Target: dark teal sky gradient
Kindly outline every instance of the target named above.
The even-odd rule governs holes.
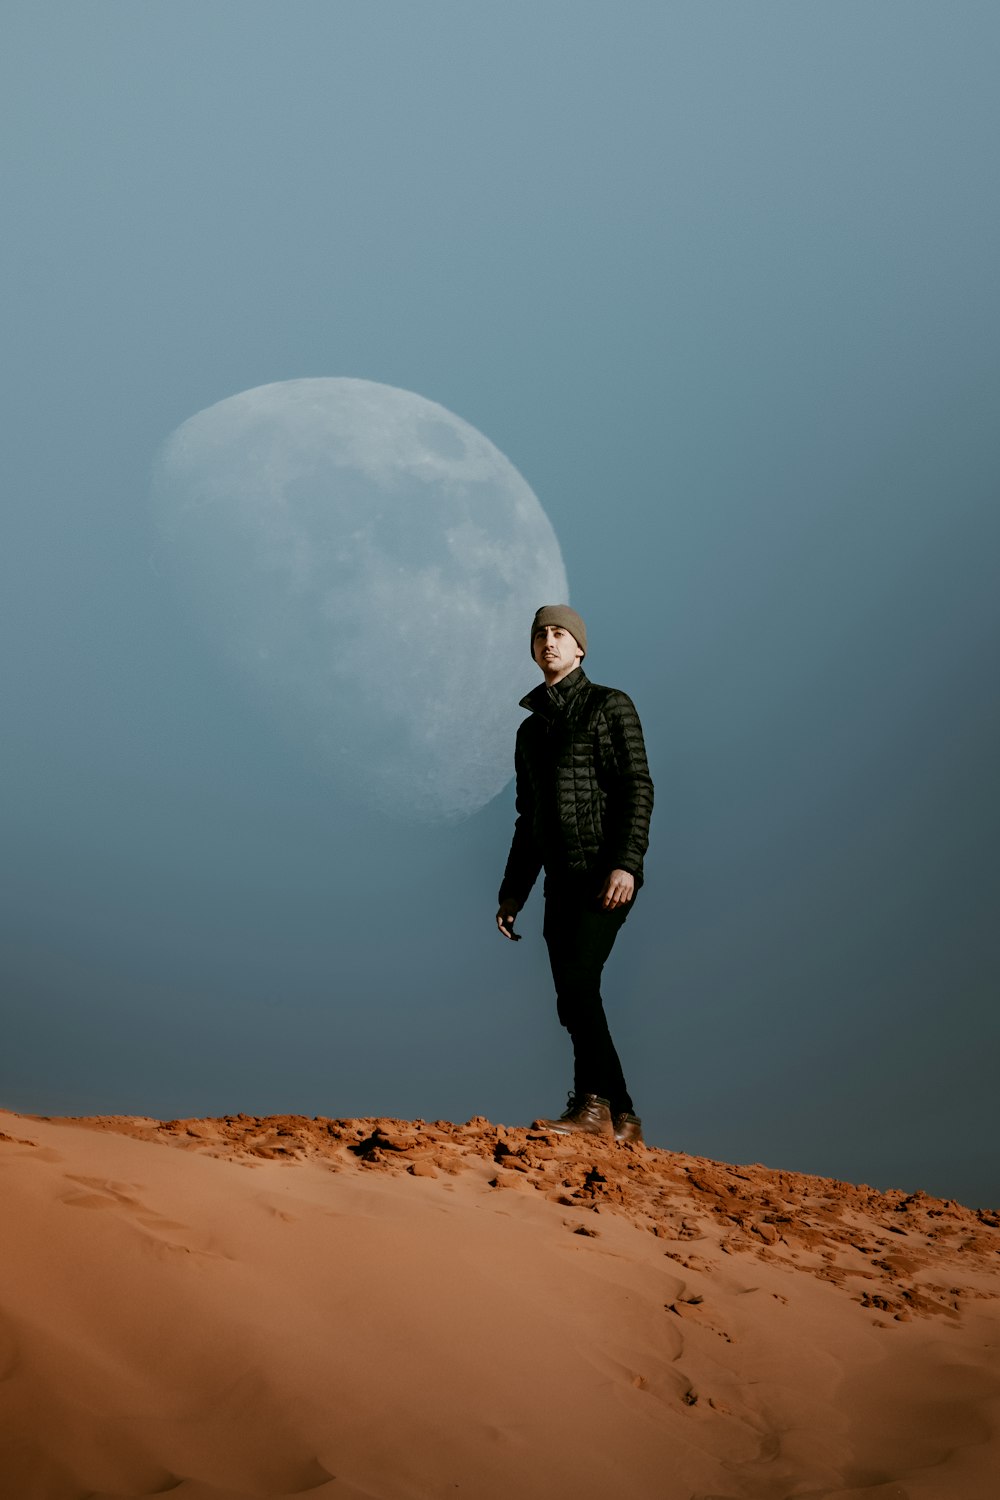
[[[631,692],[645,724],[658,797],[646,886],[607,972],[612,1023],[651,1142],[704,1154],[997,1203],[1000,762],[1000,383],[999,12],[993,3],[499,3],[10,2],[0,66],[4,153],[2,692],[4,711],[2,973],[5,1019],[0,1102],[29,1111],[200,1114],[242,1110],[520,1120],[558,1108],[569,1081],[568,1046],[555,1021],[536,894],[521,920],[526,942],[502,945],[492,922],[513,813],[510,791],[458,828],[411,829],[345,805],[215,659],[157,564],[146,490],[154,451],[195,411],[256,384],[313,375],[358,376],[418,391],[476,425],[520,468],[553,521],[590,638],[589,675]]]

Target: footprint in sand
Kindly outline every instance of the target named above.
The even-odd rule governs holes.
[[[41,1146],[39,1142],[32,1139],[16,1136],[0,1131],[0,1142],[10,1156],[24,1157],[29,1155],[33,1161],[51,1164],[59,1164],[64,1161],[64,1157],[50,1148]],[[29,1148],[27,1149],[11,1149],[13,1148]]]
[[[263,1202],[259,1205],[267,1215],[283,1222],[294,1223],[299,1221],[299,1216],[289,1212],[286,1210],[269,1203]]]
[[[99,1209],[110,1208],[141,1208],[142,1204],[127,1190],[140,1185],[117,1183],[104,1179],[65,1174],[66,1180],[91,1191],[71,1191],[63,1195],[60,1200],[68,1206]]]
[[[211,1237],[181,1222],[170,1219],[151,1209],[134,1195],[133,1189],[141,1189],[141,1184],[115,1182],[110,1180],[65,1174],[67,1181],[77,1184],[77,1188],[61,1195],[60,1200],[65,1206],[95,1210],[119,1210],[124,1218],[135,1226],[155,1254],[191,1254],[214,1259],[232,1259],[216,1247]]]

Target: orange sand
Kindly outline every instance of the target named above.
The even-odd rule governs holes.
[[[995,1500],[1000,1494],[1000,1217],[916,1194],[884,1193],[823,1179],[493,1125],[246,1117],[162,1123],[147,1119],[43,1120],[0,1113],[0,1495],[5,1500],[90,1500],[170,1494],[176,1500],[233,1500],[308,1495],[328,1500],[785,1500]]]

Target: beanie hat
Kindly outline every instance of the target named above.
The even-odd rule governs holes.
[[[548,605],[538,608],[531,627],[530,649],[534,660],[534,640],[536,631],[547,626],[560,627],[569,631],[574,637],[585,655],[587,649],[586,628],[580,615],[567,605]]]

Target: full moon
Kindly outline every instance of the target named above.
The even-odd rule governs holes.
[[[466,817],[494,797],[511,778],[519,698],[539,679],[529,657],[529,626],[537,606],[568,600],[566,575],[556,535],[537,498],[517,470],[485,436],[447,409],[412,392],[356,378],[309,378],[269,384],[234,395],[192,416],[171,434],[155,459],[151,492],[156,522],[174,575],[210,639],[285,733],[329,770],[339,789],[390,814],[424,821]]]

